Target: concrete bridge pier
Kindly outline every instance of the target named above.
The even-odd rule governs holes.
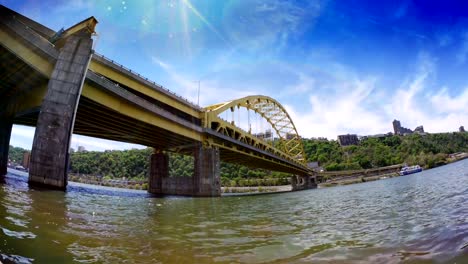
[[[9,149],[9,145],[11,133],[13,121],[11,118],[0,116],[0,177],[1,177],[7,174],[8,156]]]
[[[29,184],[44,185],[51,188],[65,189],[67,184],[67,179],[68,155],[71,137],[73,131],[75,118],[81,91],[91,57],[92,51],[91,31],[84,29],[68,37],[64,45],[61,49],[50,79],[48,85],[46,94],[44,98],[38,119],[32,148],[29,178]]]
[[[317,184],[315,180],[316,179],[314,176],[308,175],[293,175],[291,178],[292,190],[295,191],[318,188],[317,187]]]
[[[194,185],[194,196],[203,196],[210,197],[221,196],[220,171],[220,156],[219,149],[215,147],[206,148],[200,145],[195,151],[195,160]]]
[[[158,194],[164,194],[163,185],[162,186],[163,181],[166,181],[169,176],[169,159],[167,154],[157,151],[151,155],[150,160],[150,170],[148,190],[149,193]]]
[[[200,145],[196,147],[193,152],[194,156],[194,175],[191,177],[169,177],[169,159],[167,154],[157,151],[151,156],[149,182],[148,192],[153,194],[170,195],[182,195],[202,197],[215,197],[221,195],[220,176],[220,163],[219,148],[207,148]]]

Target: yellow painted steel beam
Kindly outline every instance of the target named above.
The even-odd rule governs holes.
[[[72,26],[63,32],[60,38],[65,38],[74,34],[84,29],[85,29],[90,33],[95,33],[95,26],[96,26],[98,22],[96,18],[92,16]]]
[[[301,162],[296,159],[298,157],[292,157],[289,153],[283,152],[283,151],[272,146],[271,143],[260,139],[254,136],[249,133],[238,128],[219,118],[220,117],[215,117],[215,121],[221,125],[217,131],[226,136],[228,136],[236,140],[242,141],[244,138],[244,143],[248,144],[257,148],[262,149],[287,160],[293,163],[301,164]],[[231,134],[227,131],[233,131],[237,136]],[[250,140],[250,144],[247,142],[247,138],[249,142]]]
[[[227,102],[217,104],[206,107],[203,123],[205,127],[210,128],[213,123],[222,123],[227,128],[232,130],[236,129],[235,125],[224,122],[218,116],[227,110],[242,107],[255,111],[270,124],[280,138],[280,141],[284,141],[287,143],[279,145],[280,149],[288,155],[305,166],[306,164],[306,158],[303,144],[292,120],[287,112],[281,104],[271,97],[257,95],[253,96],[250,96]],[[293,137],[289,138],[291,134]]]
[[[0,41],[1,45],[7,49],[33,68],[46,77],[50,77],[55,65],[46,58],[40,55],[35,51],[27,46],[24,42],[20,41],[9,34],[0,28]]]
[[[26,112],[31,109],[38,108],[42,105],[42,102],[47,90],[47,85],[36,88],[33,90],[18,97],[17,97],[8,104],[5,112],[14,114],[15,115],[18,113]]]
[[[122,115],[118,113],[114,113],[110,110],[87,98],[81,96],[80,104],[75,125],[75,130],[84,131],[82,130],[93,129],[99,131],[107,130],[120,134],[129,136],[133,139],[128,143],[134,143],[141,144],[141,142],[146,142],[144,145],[150,146],[179,143],[184,144],[192,140],[187,138],[181,139],[183,137],[170,133],[165,134],[160,132],[163,129],[155,127],[152,131],[151,126],[128,117]],[[167,142],[167,138],[170,138],[170,142]],[[120,118],[115,118],[117,114]]]
[[[82,92],[82,96],[109,108],[124,115],[146,123],[155,126],[159,127],[186,137],[197,141],[202,142],[203,138],[201,134],[197,132],[159,116],[140,108],[114,96],[102,90],[85,83]]]
[[[222,149],[225,149],[239,154],[240,155],[256,159],[259,159],[265,161],[269,163],[275,164],[275,166],[279,166],[281,167],[290,169],[292,171],[289,173],[298,172],[304,172],[304,170],[301,170],[296,167],[289,165],[288,164],[279,162],[256,155],[243,151],[233,147],[227,146],[223,144],[217,143],[212,143],[213,146],[216,146]],[[253,162],[252,165],[255,165],[255,162]]]
[[[197,111],[188,105],[181,103],[164,93],[158,91],[152,87],[138,81],[122,72],[119,71],[94,59],[90,63],[89,69],[108,78],[115,82],[117,82],[146,95],[159,101],[175,108],[196,118],[201,118],[201,113]]]
[[[85,31],[89,33],[90,34],[94,34],[95,32],[95,26],[97,25],[98,21],[92,16],[80,22],[63,31],[62,33],[57,33],[57,35],[58,39],[52,41],[58,49],[59,48],[64,46],[67,39],[69,37],[81,31]]]

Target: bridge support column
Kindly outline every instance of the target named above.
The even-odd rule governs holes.
[[[194,150],[194,175],[191,177],[181,177],[179,176],[169,177],[169,158],[167,154],[161,152],[157,152],[151,155],[149,182],[148,192],[153,194],[172,195],[181,195],[203,197],[215,197],[221,195],[220,176],[220,163],[219,148],[206,148],[202,146],[197,146]]]
[[[150,168],[149,183],[148,192],[154,194],[164,194],[163,185],[162,186],[163,179],[167,179],[169,175],[169,160],[167,154],[160,152],[158,152],[151,155],[150,162]]]
[[[195,162],[193,182],[193,196],[201,196],[212,197],[221,196],[220,173],[220,158],[219,149],[215,147],[208,148],[200,146],[195,149]]]
[[[68,38],[61,50],[48,84],[48,89],[43,101],[37,124],[32,148],[31,159],[31,163],[29,175],[29,184],[35,184],[44,185],[52,188],[65,189],[67,184],[68,155],[71,137],[73,131],[76,112],[83,85],[92,53],[92,44],[91,33],[85,29],[76,33]]]
[[[8,157],[9,149],[9,145],[12,127],[13,122],[11,118],[0,117],[0,177],[2,177],[7,174]]]
[[[315,177],[314,177],[310,175],[295,175],[291,177],[292,190],[295,191],[304,190],[308,189],[312,189],[317,187],[317,185],[315,181]]]

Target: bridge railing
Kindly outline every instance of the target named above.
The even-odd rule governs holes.
[[[110,63],[135,76],[136,77],[140,78],[141,81],[144,81],[151,85],[152,87],[165,92],[166,93],[180,100],[184,101],[188,104],[200,111],[204,110],[203,109],[202,107],[187,99],[179,95],[167,88],[151,80],[128,68],[123,65],[118,63],[111,59],[106,57],[103,55],[96,52],[93,53],[95,54],[93,54]]]
[[[87,78],[96,83],[114,91],[117,95],[122,96],[126,98],[132,98],[131,101],[132,103],[140,106],[149,110],[153,112],[155,111],[169,119],[170,119],[187,127],[192,128],[200,132],[201,128],[193,123],[187,120],[176,115],[174,115],[168,112],[163,108],[148,101],[134,94],[120,86],[118,83],[116,83],[102,75],[89,70],[88,73]]]
[[[8,17],[14,20],[7,21],[9,20],[2,20],[1,23],[17,34],[35,48],[45,53],[55,59],[58,57],[58,52],[55,47],[55,45],[51,43],[48,39],[43,36],[39,34],[26,24],[21,21],[14,16],[16,15],[12,15]]]

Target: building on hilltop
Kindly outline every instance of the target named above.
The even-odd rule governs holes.
[[[466,132],[464,126],[460,126],[459,128],[459,132]]]
[[[266,132],[262,132],[254,134],[252,135],[254,136],[261,139],[268,140],[273,140],[273,134],[271,130],[272,129],[268,129],[266,130],[264,131]]]
[[[393,136],[393,133],[392,132],[388,132],[385,134],[378,134],[362,136],[358,136],[358,138],[360,142],[366,140],[370,138],[376,138],[380,139]]]
[[[314,169],[319,167],[319,163],[318,161],[314,161],[312,162],[308,162],[307,165],[309,168]]]
[[[425,133],[424,130],[424,129],[422,125],[417,127],[414,129],[415,134],[416,133],[423,134]]]
[[[393,122],[394,134],[397,135],[412,134],[413,132],[412,130],[401,126],[401,125],[400,121],[395,119]]]
[[[309,139],[316,141],[328,141],[328,138],[324,137],[312,137]]]
[[[311,161],[313,162],[308,162],[307,164],[308,168],[312,169],[313,170],[318,172],[322,172],[324,170],[322,166],[321,168],[319,161]]]
[[[347,134],[345,135],[338,135],[338,141],[341,146],[356,145],[360,142],[359,141],[358,138],[356,134]]]
[[[400,121],[399,121],[395,119],[394,120],[392,123],[394,131],[394,134],[397,135],[398,135],[401,128],[401,124]]]
[[[86,150],[84,146],[78,146],[77,152],[85,152]]]
[[[404,135],[411,134],[415,133],[423,135],[425,134],[423,126],[421,125],[415,128],[414,131],[410,129],[401,126],[401,125],[400,121],[395,119],[392,123],[393,124],[394,132],[395,135]]]

